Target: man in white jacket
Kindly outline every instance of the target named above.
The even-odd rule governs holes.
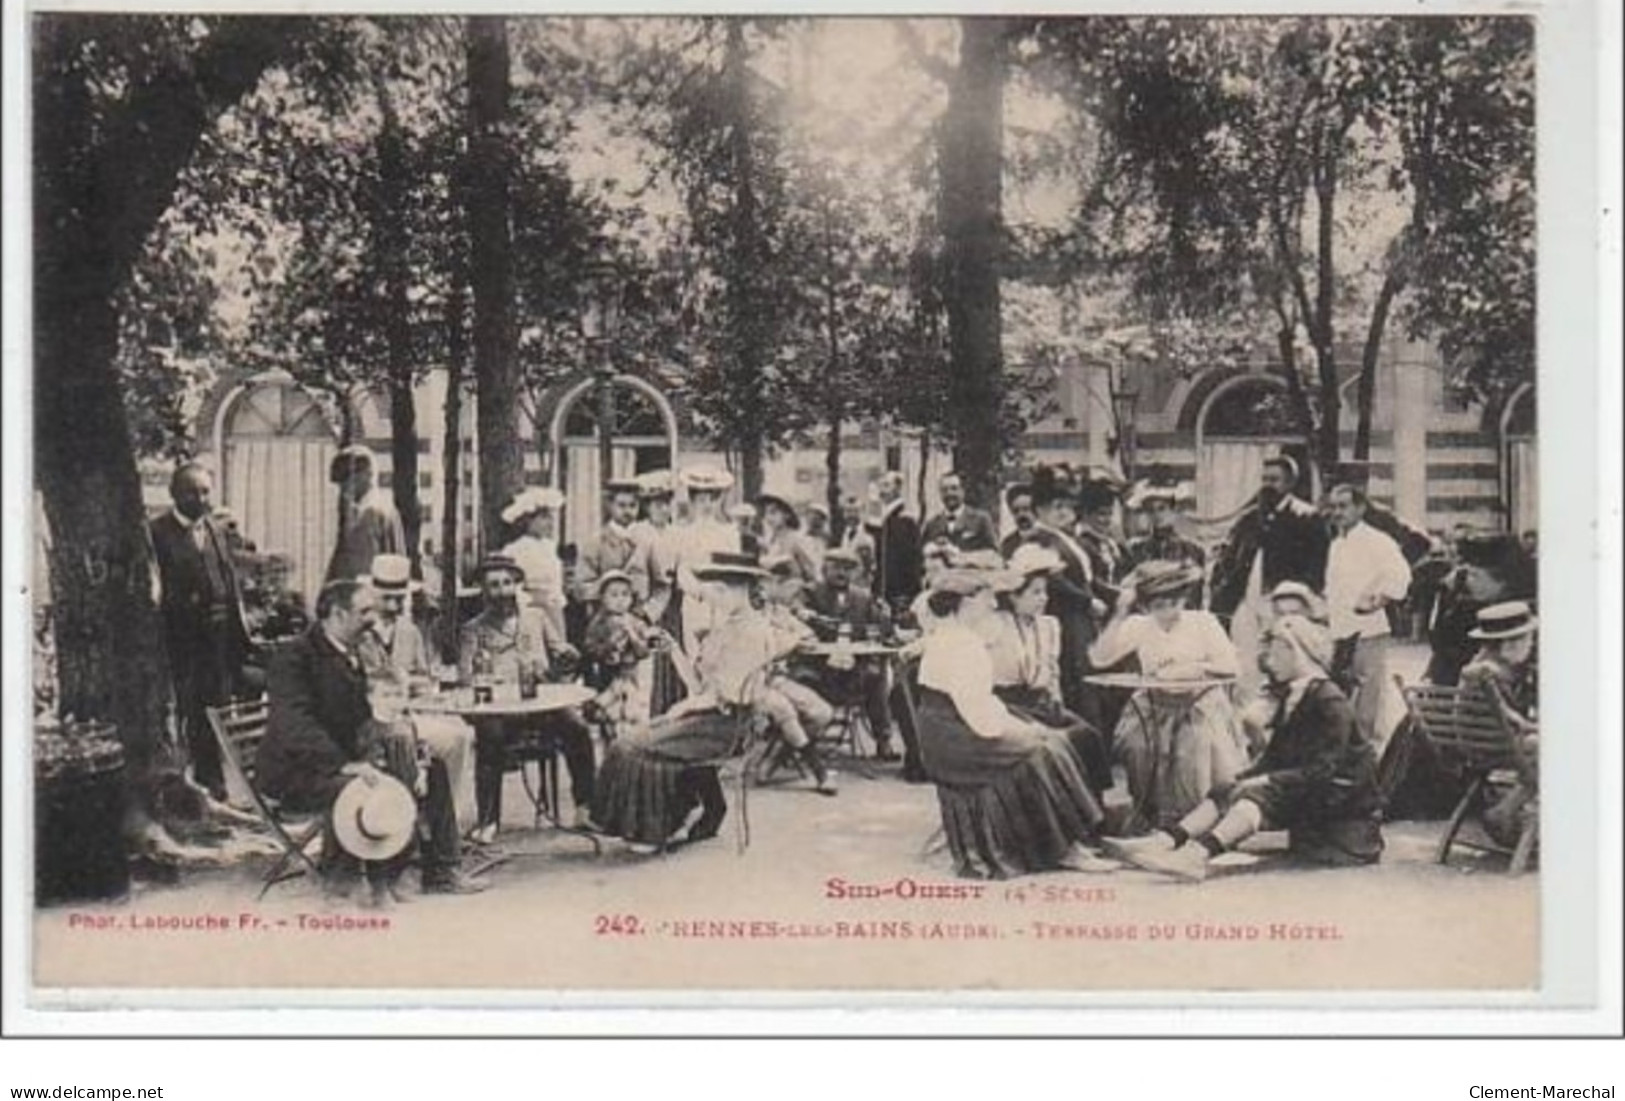
[[[1368,502],[1364,490],[1344,483],[1331,489],[1329,502],[1336,534],[1330,544],[1326,576],[1326,596],[1332,637],[1343,652],[1353,651],[1350,670],[1355,681],[1354,703],[1357,723],[1365,737],[1380,749],[1390,732],[1388,723],[1382,721],[1382,701],[1388,692],[1387,653],[1391,636],[1387,605],[1405,600],[1411,581],[1411,570],[1396,542],[1364,521]]]

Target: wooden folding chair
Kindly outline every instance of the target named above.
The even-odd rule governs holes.
[[[1482,813],[1485,790],[1491,782],[1516,770],[1520,754],[1518,735],[1507,722],[1499,704],[1471,686],[1408,685],[1395,676],[1417,730],[1433,745],[1442,763],[1460,770],[1468,785],[1455,808],[1434,855],[1437,863],[1446,864],[1453,845],[1510,855],[1509,874],[1518,875],[1526,869],[1538,838],[1538,814],[1527,813],[1516,843],[1510,850],[1487,840],[1465,840],[1458,835],[1469,816]]]
[[[308,850],[321,834],[322,819],[319,815],[311,819],[292,819],[281,816],[276,801],[262,795],[255,782],[255,765],[258,749],[266,731],[269,715],[268,701],[262,697],[221,707],[206,707],[206,715],[219,747],[230,801],[251,807],[260,821],[282,846],[282,852],[264,879],[257,898],[262,898],[276,884],[306,873],[319,878],[319,871]]]

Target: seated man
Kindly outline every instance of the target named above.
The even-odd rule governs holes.
[[[764,613],[769,633],[769,651],[773,659],[754,702],[813,777],[819,794],[834,795],[837,789],[816,749],[815,740],[834,720],[834,711],[818,692],[789,674],[784,663],[804,644],[815,640],[816,635],[803,619],[800,604],[802,576],[798,563],[789,555],[763,557],[761,563],[768,576],[763,580]]]
[[[401,693],[417,693],[435,689],[428,648],[418,627],[405,612],[411,595],[421,587],[410,579],[410,561],[402,555],[384,554],[373,559],[369,580],[377,599],[376,617],[357,640],[356,651],[370,685],[396,687]],[[474,730],[457,716],[419,713],[412,718],[416,736],[434,758],[446,763],[459,825],[465,830],[475,824],[474,789]]]
[[[843,548],[833,548],[825,557],[822,582],[805,593],[805,620],[822,641],[834,641],[845,629],[853,639],[890,634],[892,627],[888,606],[869,593],[856,588],[853,583],[858,564],[857,555]],[[892,721],[887,699],[888,689],[885,666],[873,660],[858,660],[854,667],[839,670],[826,661],[808,665],[804,673],[826,698],[861,701],[876,744],[876,759],[889,762],[899,759],[892,747]],[[905,742],[911,744],[905,729]]]
[[[1204,879],[1212,859],[1260,830],[1289,830],[1293,854],[1319,863],[1345,865],[1376,863],[1383,848],[1375,753],[1358,728],[1349,700],[1328,676],[1333,644],[1325,628],[1301,616],[1287,616],[1272,623],[1262,637],[1259,663],[1280,703],[1272,717],[1270,738],[1260,759],[1230,784],[1217,788],[1174,827],[1139,839],[1107,843],[1107,849],[1138,866],[1189,880]]]
[[[259,789],[291,811],[327,815],[321,860],[330,893],[344,894],[363,869],[370,888],[369,904],[382,907],[398,899],[396,884],[408,853],[386,863],[367,863],[362,870],[340,849],[332,830],[330,810],[340,791],[356,776],[373,783],[384,768],[409,786],[417,786],[417,769],[406,738],[373,719],[365,676],[354,648],[375,615],[375,597],[369,587],[352,579],[327,583],[317,598],[317,623],[277,653],[269,674],[269,724],[255,763]],[[427,893],[470,893],[484,888],[463,878],[458,870],[460,847],[445,762],[432,759],[424,778],[421,811],[429,829],[430,844],[422,854],[422,887]]]
[[[579,656],[574,647],[558,636],[547,616],[539,608],[519,605],[518,592],[524,581],[523,571],[511,558],[491,554],[481,563],[480,572],[484,609],[461,628],[458,673],[464,684],[473,682],[477,673],[508,683],[538,682],[554,679],[554,660],[574,664]],[[595,777],[595,765],[590,728],[576,709],[556,711],[531,719],[477,720],[475,789],[478,823],[472,840],[481,845],[494,842],[500,824],[502,783],[507,770],[509,737],[527,724],[556,737],[567,764],[575,809],[574,828],[587,827]]]
[[[1538,699],[1536,667],[1536,641],[1537,621],[1529,605],[1521,600],[1486,607],[1477,613],[1477,625],[1468,635],[1482,646],[1461,674],[1462,684],[1475,687],[1499,708],[1508,727],[1517,739],[1516,782],[1496,784],[1482,819],[1486,830],[1496,842],[1509,848],[1517,842],[1525,815],[1537,813],[1539,728],[1536,720]]]

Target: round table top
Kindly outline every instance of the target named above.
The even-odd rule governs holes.
[[[1163,679],[1140,673],[1119,672],[1094,674],[1084,677],[1085,682],[1096,686],[1137,690],[1142,689],[1172,693],[1195,693],[1235,683],[1236,677],[1211,677],[1177,680]]]
[[[798,652],[815,657],[829,657],[843,651],[853,657],[872,657],[897,655],[903,647],[878,642],[853,640],[844,646],[840,643],[818,642],[810,642],[798,647]]]
[[[454,694],[422,697],[406,701],[406,709],[430,713],[455,714],[465,717],[508,717],[540,714],[582,706],[597,695],[592,689],[577,684],[540,684],[533,699],[523,699],[513,696],[494,700],[488,703],[473,703],[471,689],[463,689]]]

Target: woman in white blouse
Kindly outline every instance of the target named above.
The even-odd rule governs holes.
[[[1184,607],[1188,589],[1201,581],[1201,570],[1169,560],[1143,563],[1125,579],[1111,620],[1088,652],[1095,668],[1107,668],[1133,655],[1145,677],[1171,682],[1167,689],[1140,689],[1124,712],[1115,732],[1114,752],[1125,767],[1134,813],[1132,832],[1175,824],[1217,785],[1230,783],[1247,764],[1246,741],[1225,685],[1191,686],[1189,682],[1234,680],[1240,671],[1236,648],[1214,614]]]
[[[991,570],[949,569],[936,576],[929,602],[938,626],[925,637],[919,673],[918,714],[922,757],[928,777],[937,785],[944,829],[959,875],[997,878],[1059,868],[1107,872],[1118,865],[1101,859],[1088,848],[1104,815],[1087,787],[1077,759],[1063,734],[1011,712],[994,692],[993,663],[982,631],[995,609],[993,588],[1000,576]]]
[[[554,487],[531,487],[519,493],[502,512],[502,520],[518,534],[499,552],[514,560],[524,572],[526,594],[532,606],[539,608],[548,618],[562,638],[565,633],[565,612],[566,602],[563,567],[557,552],[556,519],[566,500],[565,495]]]
[[[715,554],[738,554],[742,550],[739,529],[723,515],[723,497],[733,485],[733,478],[727,472],[708,467],[694,467],[682,471],[681,480],[687,495],[689,507],[686,519],[674,524],[668,546],[672,554],[675,591],[672,600],[678,611],[667,613],[668,630],[690,657],[697,653],[698,636],[706,628],[705,587],[696,579],[694,568],[709,563]]]
[[[1060,622],[1045,613],[1048,597],[1048,578],[1064,569],[1064,562],[1055,552],[1035,544],[1025,544],[1015,551],[1000,582],[995,584],[999,608],[985,620],[984,632],[993,666],[994,692],[1013,713],[1063,733],[1077,755],[1090,788],[1098,800],[1112,785],[1111,763],[1104,740],[1092,724],[1065,707],[1060,692]]]

